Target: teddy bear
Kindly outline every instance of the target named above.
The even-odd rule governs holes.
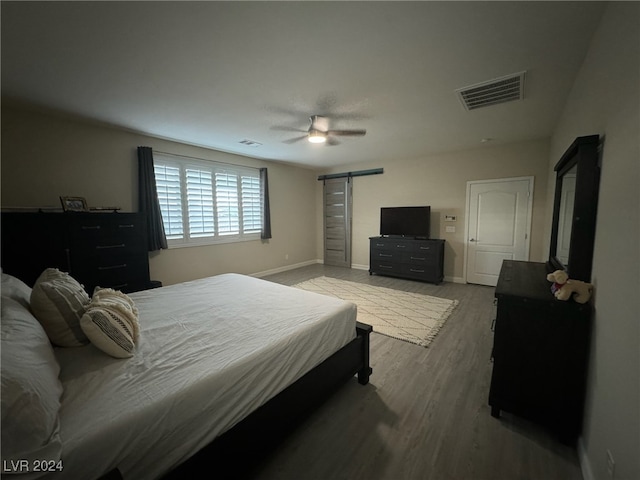
[[[589,300],[593,289],[593,285],[579,280],[572,280],[564,270],[557,270],[547,275],[547,281],[554,282],[551,288],[551,290],[556,299],[565,301],[572,297],[578,303],[584,304]]]

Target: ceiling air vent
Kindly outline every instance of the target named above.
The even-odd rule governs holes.
[[[524,83],[525,71],[455,90],[457,93],[463,105],[467,110],[471,110],[492,105],[516,100],[520,100],[524,98]]]
[[[261,143],[247,139],[245,139],[239,142],[239,143],[243,144],[243,145],[251,147],[258,147],[262,145],[262,143]]]

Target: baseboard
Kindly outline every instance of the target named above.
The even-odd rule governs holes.
[[[577,452],[583,478],[583,480],[595,480],[591,467],[588,455],[584,445],[583,437],[579,436],[577,443]]]
[[[369,265],[353,264],[351,264],[351,266],[347,268],[350,268],[360,270],[369,270]],[[323,259],[317,259],[317,263],[320,264],[324,264],[324,263]]]
[[[453,277],[445,276],[444,279],[444,281],[454,283],[465,284],[467,283],[464,278],[460,277]]]
[[[322,263],[319,259],[316,259],[307,261],[276,268],[265,271],[249,274],[249,276],[260,278],[266,276],[279,273],[311,265],[315,264]]]
[[[445,276],[443,280],[446,282],[449,282],[462,284],[466,284],[466,281],[461,277],[451,277]],[[352,264],[351,267],[352,269],[363,270],[369,270],[369,265]]]
[[[369,270],[369,265],[352,264],[351,267],[352,269],[363,270]]]
[[[270,275],[280,273],[291,270],[315,264],[325,264],[321,258],[284,266],[260,272],[249,274],[250,276],[259,278]],[[444,281],[449,282],[465,284],[467,282],[461,277],[444,277]],[[369,271],[369,265],[355,264],[351,264],[352,269]]]

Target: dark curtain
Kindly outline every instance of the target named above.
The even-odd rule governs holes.
[[[167,243],[157,192],[154,170],[152,149],[149,147],[138,147],[137,151],[138,155],[139,175],[139,210],[146,214],[148,234],[148,251],[154,251],[162,249],[167,249]]]
[[[267,168],[260,168],[260,179],[262,198],[262,224],[261,239],[268,239],[272,238],[271,231],[270,206],[269,201],[268,175]]]

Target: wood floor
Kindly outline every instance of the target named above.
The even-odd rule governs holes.
[[[265,277],[271,281],[291,285],[322,275],[397,289],[459,300],[459,305],[428,349],[373,333],[371,341],[371,360],[373,371],[370,384],[361,387],[354,378],[332,397],[288,438],[266,461],[255,469],[252,478],[263,480],[339,480],[404,480],[582,480],[575,450],[558,442],[545,431],[530,423],[504,413],[500,420],[491,417],[487,402],[491,372],[492,320],[495,316],[492,287],[444,283],[438,286],[423,283],[370,275],[365,271],[317,265]]]

